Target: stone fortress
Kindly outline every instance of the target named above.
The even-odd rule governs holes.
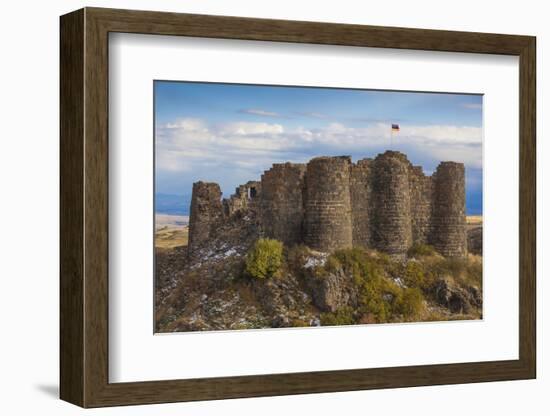
[[[464,257],[467,253],[467,241],[465,207],[465,171],[463,163],[441,162],[432,176],[425,175],[420,166],[413,166],[404,154],[396,151],[387,151],[373,159],[362,159],[353,164],[349,156],[317,157],[306,163],[289,163],[275,164],[261,176],[261,181],[251,181],[238,187],[235,194],[223,200],[219,185],[215,183],[197,182],[193,184],[189,231],[189,253],[213,239],[218,229],[236,215],[246,216],[249,212],[256,219],[261,235],[282,241],[285,245],[304,244],[315,250],[326,252],[357,246],[376,249],[392,256],[403,257],[414,243],[432,244],[438,252],[447,257]]]

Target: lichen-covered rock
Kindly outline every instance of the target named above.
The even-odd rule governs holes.
[[[483,302],[481,290],[476,286],[470,286],[469,285],[468,290],[471,296],[471,300],[472,305],[477,307],[480,308],[482,307],[482,302]]]
[[[466,288],[459,286],[451,277],[444,277],[437,281],[434,287],[434,293],[436,301],[441,305],[445,307],[455,314],[469,314],[473,312],[474,307],[480,307],[482,302],[480,290],[473,286]]]
[[[339,309],[345,306],[357,307],[358,303],[358,297],[357,288],[353,281],[352,277],[345,274],[343,270],[338,270],[319,277],[308,277],[308,282],[314,305],[322,311],[329,312],[335,312]]]

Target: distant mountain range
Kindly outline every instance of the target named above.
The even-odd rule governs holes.
[[[161,214],[178,215],[183,215],[188,216],[190,211],[191,195],[180,195],[157,193],[155,196],[155,213]]]
[[[188,216],[190,212],[191,195],[179,195],[159,193],[155,195],[155,212],[159,214],[178,215]],[[482,191],[480,190],[467,192],[466,196],[467,202],[466,211],[467,215],[482,215]]]

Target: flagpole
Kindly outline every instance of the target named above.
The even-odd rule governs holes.
[[[397,124],[391,124],[390,142],[390,147],[392,150],[393,146],[393,137],[394,131],[399,132],[399,125]]]

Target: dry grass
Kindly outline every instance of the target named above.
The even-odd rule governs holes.
[[[475,215],[473,216],[468,216],[466,217],[466,221],[468,225],[476,225],[478,226],[482,225],[483,221],[483,217],[480,215]]]
[[[188,245],[188,222],[189,218],[187,216],[156,214],[155,217],[155,247],[158,249],[171,249],[175,247],[184,246]]]
[[[189,221],[189,216],[178,215],[160,214],[156,213],[155,216],[155,229],[159,229],[163,228],[167,226],[171,228],[182,228],[188,225]]]
[[[180,246],[186,246],[188,243],[188,227],[176,228],[165,226],[165,227],[158,229],[155,234],[155,247],[163,249],[169,249]]]

